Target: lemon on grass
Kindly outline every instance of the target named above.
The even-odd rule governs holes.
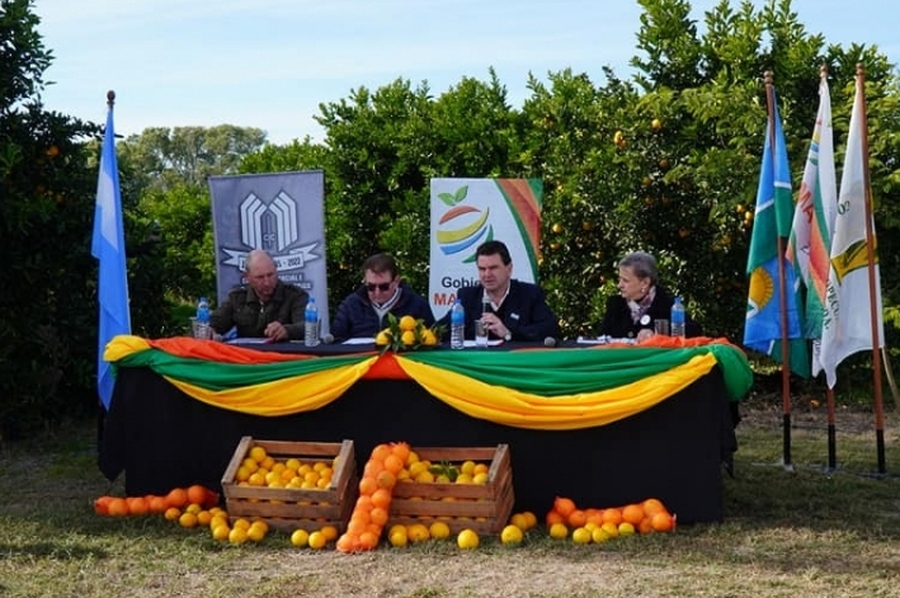
[[[526,521],[526,526],[523,530],[529,530],[537,525],[537,517],[534,513],[529,511],[522,512],[522,514]]]
[[[549,530],[549,534],[552,538],[561,539],[568,537],[568,529],[566,525],[562,523],[553,523]]]
[[[291,535],[290,540],[292,545],[298,547],[302,548],[308,546],[308,543],[310,534],[306,530],[301,528],[294,531]]]
[[[457,543],[460,549],[473,549],[478,547],[479,543],[479,537],[477,533],[470,529],[464,529],[457,535]]]
[[[325,525],[319,530],[325,537],[327,542],[333,541],[337,539],[339,534],[337,528],[333,525]]]
[[[260,542],[264,539],[266,534],[266,530],[264,527],[254,524],[246,531],[248,540],[255,542]]]
[[[229,533],[228,538],[230,543],[238,545],[243,544],[248,540],[247,529],[239,527],[233,527]]]
[[[519,528],[520,530],[525,531],[529,528],[527,519],[523,513],[517,513],[512,515],[509,523]]]
[[[633,524],[629,522],[621,522],[618,527],[618,532],[620,536],[635,535],[635,528]]]
[[[500,535],[501,541],[504,545],[520,545],[523,539],[523,533],[521,528],[513,524],[505,526]]]
[[[308,539],[308,543],[309,547],[316,550],[321,549],[325,547],[327,543],[327,539],[325,535],[320,531],[314,531],[309,535]]]
[[[402,526],[395,526],[390,530],[388,538],[391,545],[398,548],[406,547],[409,540],[406,528]]]
[[[592,540],[592,533],[584,527],[577,527],[572,533],[572,539],[574,543],[579,544],[589,544]]]
[[[431,538],[430,532],[429,528],[422,523],[417,523],[407,526],[407,535],[409,540],[414,543],[425,541]]]
[[[211,533],[214,540],[219,541],[224,541],[228,540],[231,530],[228,526],[223,524],[216,527],[212,529]]]
[[[187,528],[192,528],[197,526],[198,522],[197,515],[194,513],[186,511],[180,515],[178,521],[181,526]]]
[[[441,521],[434,521],[429,527],[429,533],[431,538],[438,539],[445,539],[449,537],[451,532],[449,526],[445,522]]]
[[[596,527],[591,531],[592,541],[595,543],[601,543],[606,541],[610,539],[609,533],[601,527]]]

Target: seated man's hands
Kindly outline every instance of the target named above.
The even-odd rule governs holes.
[[[644,328],[639,331],[636,337],[636,342],[641,342],[645,341],[649,339],[654,335],[654,331],[649,329]]]
[[[275,342],[280,342],[288,339],[288,333],[284,325],[276,320],[267,325],[264,331],[265,336]]]

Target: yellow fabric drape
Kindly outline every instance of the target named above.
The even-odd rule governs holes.
[[[336,399],[365,374],[379,357],[373,356],[354,365],[338,367],[316,373],[282,379],[266,383],[221,391],[212,391],[166,376],[165,379],[188,395],[216,407],[265,416],[278,416],[318,409]]]
[[[593,393],[549,397],[543,397],[520,392],[512,389],[495,387],[465,376],[397,356],[399,366],[431,394],[470,416],[510,426],[535,429],[565,430],[604,425],[627,417],[649,408],[683,389],[713,369],[717,362],[712,354],[694,357],[686,363],[654,376],[624,386]]]

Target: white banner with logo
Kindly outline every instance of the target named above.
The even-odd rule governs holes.
[[[474,253],[481,243],[491,240],[503,241],[508,248],[513,262],[512,278],[528,282],[537,282],[540,241],[540,220],[543,195],[540,179],[481,179],[440,178],[431,180],[431,231],[429,301],[435,317],[441,319],[455,299],[459,287],[478,284],[478,276]]]
[[[324,172],[313,171],[209,177],[215,243],[217,254],[217,296],[220,303],[232,288],[245,283],[243,275],[245,258],[252,249],[264,249],[274,258],[281,281],[304,289],[314,298],[319,309],[323,335],[329,331],[329,317],[325,252],[324,211]]]

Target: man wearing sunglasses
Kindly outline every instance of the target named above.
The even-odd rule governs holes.
[[[374,338],[378,332],[387,326],[387,314],[390,313],[399,319],[407,314],[416,319],[422,319],[425,325],[430,327],[435,321],[430,307],[424,298],[415,293],[402,281],[395,260],[388,254],[378,253],[368,258],[363,265],[363,284],[342,301],[331,324],[331,333],[338,342],[351,338]]]

